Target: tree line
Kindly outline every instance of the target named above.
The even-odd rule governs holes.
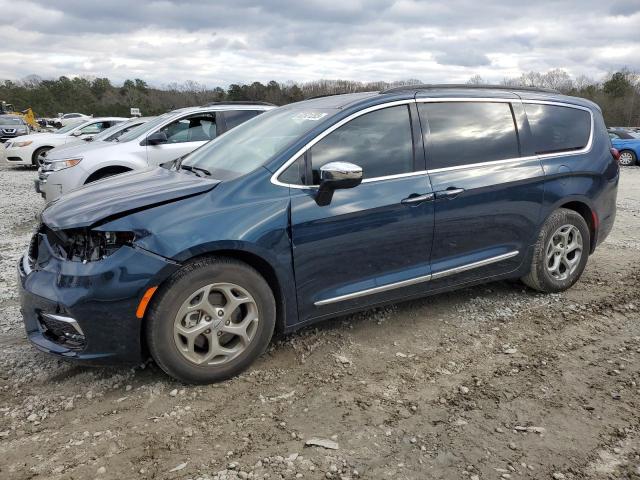
[[[382,90],[403,85],[420,84],[420,80],[412,79],[395,82],[361,82],[345,80],[320,80],[308,82],[281,82],[271,81],[267,83],[233,84],[226,89],[219,87],[211,88],[197,82],[172,83],[160,88],[151,86],[142,79],[129,79],[117,86],[107,78],[63,77],[55,79],[44,79],[33,75],[19,81],[5,80],[0,83],[0,100],[13,104],[19,111],[30,107],[39,116],[54,116],[60,113],[77,112],[99,116],[129,116],[131,106],[139,108],[143,115],[157,115],[173,109],[219,101],[264,101],[280,105],[324,95]],[[506,86],[522,86],[551,88],[566,94],[582,97],[596,102],[602,108],[607,125],[624,126],[640,126],[640,75],[625,69],[610,74],[597,81],[584,76],[573,78],[565,70],[557,69],[545,73],[529,72],[515,78],[504,78],[500,84]],[[480,85],[488,83],[476,74],[466,83]]]

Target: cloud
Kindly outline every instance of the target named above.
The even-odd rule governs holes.
[[[570,74],[597,77],[624,66],[640,71],[639,39],[640,6],[636,0],[558,2],[546,0],[516,6],[507,0],[433,2],[414,0],[220,0],[212,3],[195,0],[173,0],[88,2],[84,0],[0,0],[0,9],[12,19],[0,29],[0,78],[18,79],[34,73],[42,77],[73,76],[107,76],[117,82],[137,76],[155,85],[192,80],[211,86],[250,81],[289,80],[303,81],[321,78],[341,78],[366,81],[418,78],[426,82],[461,82],[478,73],[491,82],[532,70],[566,69]]]

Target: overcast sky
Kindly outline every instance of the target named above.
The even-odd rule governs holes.
[[[304,81],[324,78],[368,81],[414,79],[430,82],[465,82],[475,73],[492,82],[533,70],[542,72],[561,67],[574,76],[587,75],[596,78],[625,66],[640,72],[640,0],[594,0],[517,2],[512,0],[441,1],[387,0],[216,0],[165,0],[161,1],[107,0],[100,2],[81,0],[0,0],[4,20],[0,32],[0,79],[19,79],[31,74],[47,78],[62,76],[107,76],[118,83],[127,78],[141,78],[156,86],[193,79],[209,86],[226,86],[231,83],[276,80]]]

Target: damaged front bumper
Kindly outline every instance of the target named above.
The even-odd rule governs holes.
[[[133,363],[143,359],[142,320],[136,317],[137,307],[145,292],[149,287],[158,285],[180,266],[176,263],[135,246],[123,246],[111,255],[98,261],[82,262],[66,260],[55,255],[46,235],[37,232],[28,251],[18,263],[18,271],[21,309],[28,338],[40,350],[57,356],[95,363]]]

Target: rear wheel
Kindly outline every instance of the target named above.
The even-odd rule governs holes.
[[[619,156],[619,161],[620,165],[627,166],[631,166],[636,165],[637,161],[637,157],[635,153],[633,151],[629,150],[621,150]]]
[[[52,149],[54,147],[41,147],[37,149],[33,152],[32,159],[32,165],[38,168],[42,167],[44,163],[44,158],[42,154]]]
[[[550,293],[563,291],[575,284],[582,274],[588,259],[590,248],[590,232],[587,224],[583,217],[575,211],[561,208],[555,211],[546,221],[541,230],[535,246],[530,273],[521,279],[528,286],[538,291]]]
[[[275,301],[270,287],[259,273],[245,263],[222,257],[209,257],[190,263],[174,275],[158,292],[156,300],[149,310],[146,333],[147,343],[152,356],[161,369],[176,379],[190,383],[209,383],[223,380],[236,375],[244,370],[266,350],[274,331],[276,314]]]

